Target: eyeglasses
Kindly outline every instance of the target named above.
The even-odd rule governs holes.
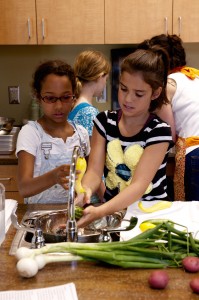
[[[68,95],[59,97],[51,96],[43,96],[45,97],[40,96],[42,100],[46,103],[50,104],[54,103],[59,100],[63,103],[68,103],[72,102],[75,98],[75,95]]]

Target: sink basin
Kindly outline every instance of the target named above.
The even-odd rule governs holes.
[[[26,212],[21,222],[21,226],[26,228],[26,230],[18,229],[12,243],[9,254],[14,255],[19,247],[26,247],[31,248],[32,240],[34,236],[34,233],[27,230],[32,229],[40,228],[42,230],[45,241],[46,244],[66,241],[66,230],[65,232],[67,217],[67,209],[63,210],[53,211],[44,211],[46,210],[38,211]],[[78,229],[78,242],[88,243],[91,242],[99,242],[99,240],[102,230],[107,230],[111,229],[116,230],[120,226],[124,216],[124,211],[113,214],[113,215],[105,217],[92,223],[87,227],[83,229],[82,228]],[[117,233],[113,233],[118,237],[120,235]]]

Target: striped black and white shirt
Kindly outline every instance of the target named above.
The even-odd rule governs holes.
[[[121,135],[118,124],[121,113],[121,110],[109,111],[108,110],[103,112],[99,113],[94,121],[94,124],[100,135],[104,137],[106,141],[106,151],[109,143],[114,140],[119,140],[122,148],[123,152],[132,145],[138,144],[144,149],[149,146],[155,144],[164,142],[168,142],[169,144],[168,150],[155,176],[152,181],[152,185],[153,187],[150,193],[143,195],[142,200],[168,200],[167,192],[166,169],[166,165],[168,153],[169,149],[173,146],[171,130],[170,126],[155,115],[151,114],[148,120],[142,129],[139,133],[131,137],[126,137]],[[118,194],[119,192],[118,186],[113,185],[111,189],[106,185],[106,191],[104,197],[106,202]],[[104,169],[104,176],[107,181],[107,176],[111,177],[110,176],[110,169],[109,165],[106,159],[106,163]],[[127,174],[129,169],[125,165],[122,171]],[[117,157],[117,151],[114,156]]]

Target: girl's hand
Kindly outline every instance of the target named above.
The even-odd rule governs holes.
[[[70,165],[62,165],[58,167],[53,170],[55,179],[55,183],[60,184],[63,188],[67,190],[68,189],[69,177],[70,169]]]
[[[77,195],[75,199],[75,205],[81,206],[82,207],[86,204],[90,204],[90,199],[92,195],[92,192],[90,188],[88,188],[84,187],[85,191],[86,191],[85,193],[81,193],[77,194]]]
[[[101,218],[100,211],[99,207],[95,207],[91,205],[86,208],[85,208],[83,212],[83,216],[81,218],[77,223],[78,228],[83,228],[92,222],[96,220]]]

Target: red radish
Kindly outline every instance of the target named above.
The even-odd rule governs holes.
[[[163,289],[167,286],[169,279],[169,277],[166,271],[162,270],[156,270],[151,272],[149,278],[148,277],[148,282],[151,288],[158,289]]]
[[[192,256],[188,256],[186,257],[182,260],[182,264],[185,270],[192,273],[197,272],[199,271],[199,258],[197,257]]]
[[[199,278],[195,278],[190,281],[190,286],[193,291],[194,292],[198,294],[199,294]]]

